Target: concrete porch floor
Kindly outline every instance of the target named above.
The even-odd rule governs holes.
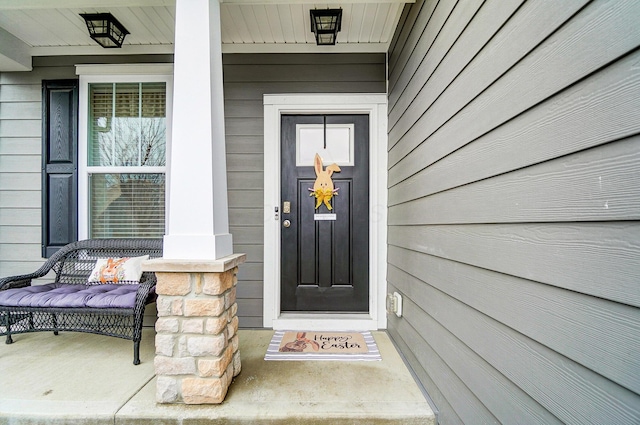
[[[154,351],[154,331],[144,330],[141,352],[142,365],[132,365],[132,342],[111,337],[74,333],[62,333],[58,336],[48,333],[23,334],[14,337],[15,344],[0,346],[0,424],[191,424],[436,424],[433,413],[385,332],[373,332],[384,361],[377,362],[304,362],[264,361],[264,356],[273,332],[269,330],[243,330],[239,331],[242,371],[234,380],[224,403],[217,406],[162,405],[155,403]]]

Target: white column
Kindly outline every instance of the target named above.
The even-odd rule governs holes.
[[[217,259],[233,254],[232,237],[229,233],[226,170],[224,119],[220,7],[219,0],[176,0],[174,79],[172,141],[168,164],[168,222],[167,233],[164,238],[164,259],[203,260]]]

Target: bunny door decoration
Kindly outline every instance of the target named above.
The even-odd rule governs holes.
[[[316,152],[314,159],[314,164],[316,179],[314,183],[313,189],[309,189],[311,192],[310,196],[315,196],[316,200],[316,204],[315,209],[317,210],[323,203],[330,212],[333,209],[330,203],[333,196],[336,195],[339,189],[334,187],[333,181],[331,177],[334,172],[341,172],[340,167],[334,163],[323,169],[323,165],[321,157]]]

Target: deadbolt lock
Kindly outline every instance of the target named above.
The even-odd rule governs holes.
[[[289,201],[285,201],[283,204],[283,213],[285,214],[289,214],[291,211],[291,202]]]

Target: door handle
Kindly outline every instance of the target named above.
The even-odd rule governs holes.
[[[290,220],[285,220],[283,222],[283,226],[286,228],[288,228],[292,225],[291,224]]]

